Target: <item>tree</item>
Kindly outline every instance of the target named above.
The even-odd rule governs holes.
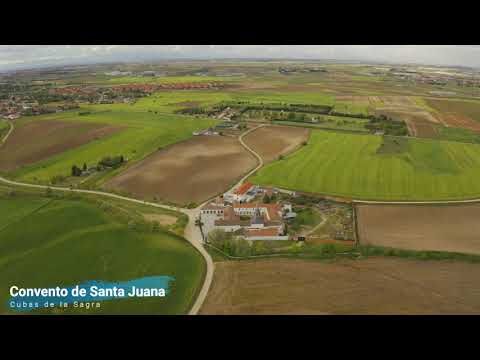
[[[235,255],[238,256],[244,257],[245,256],[249,256],[251,253],[251,249],[250,245],[248,241],[244,239],[238,239],[240,240],[236,240],[236,250]]]
[[[270,198],[270,200],[273,204],[274,203],[277,201],[277,197],[275,193],[273,193]]]
[[[81,170],[80,168],[75,165],[73,165],[72,168],[72,176],[81,176],[82,171]]]
[[[269,194],[265,194],[263,198],[263,203],[268,204],[271,202],[271,198],[267,195]]]

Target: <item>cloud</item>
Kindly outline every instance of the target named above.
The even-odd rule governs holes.
[[[433,45],[429,46],[409,45],[131,45],[0,45],[0,70],[7,70],[22,67],[34,67],[50,65],[61,65],[83,63],[131,61],[144,61],[177,58],[184,59],[243,58],[280,58],[303,59],[334,59],[346,61],[370,61],[394,63],[416,63],[438,65],[456,65],[480,67],[480,45]]]

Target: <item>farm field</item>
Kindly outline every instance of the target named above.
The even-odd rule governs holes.
[[[480,133],[470,130],[461,128],[445,127],[438,127],[437,130],[439,138],[445,140],[455,141],[462,142],[473,143],[480,144]]]
[[[421,139],[405,139],[367,135],[343,134],[317,130],[313,130],[307,146],[281,160],[271,163],[260,170],[249,180],[262,185],[270,185],[293,190],[352,198],[382,200],[436,200],[474,198],[480,196],[480,183],[474,180],[480,176],[480,149],[479,145]]]
[[[30,126],[44,128],[43,121],[50,126],[58,122],[70,125],[67,127],[92,128],[101,124],[108,129],[113,127],[123,129],[110,136],[96,139],[95,138],[87,144],[71,148],[66,145],[58,148],[64,152],[58,153],[51,152],[49,157],[45,159],[32,159],[37,161],[33,164],[22,167],[9,174],[12,177],[26,181],[47,183],[56,175],[69,176],[73,165],[82,166],[83,162],[89,166],[94,165],[106,156],[115,156],[122,155],[129,160],[129,164],[144,157],[157,149],[188,138],[192,136],[192,132],[204,129],[217,123],[215,119],[205,119],[172,115],[160,115],[155,113],[126,110],[123,106],[109,105],[101,108],[86,107],[85,115],[79,116],[79,112],[75,111],[37,116],[31,125],[26,124],[19,127],[17,138],[20,143],[27,143],[31,145],[21,147],[25,149],[32,147],[35,158],[43,152],[34,149],[40,144],[45,143],[44,147],[49,148],[50,142],[40,140],[33,142],[29,141],[33,135],[28,132]],[[61,144],[70,136],[71,142],[76,143],[81,136],[73,131],[50,132],[51,142]],[[5,151],[9,148],[7,146],[2,152],[5,159],[14,158],[20,156],[22,152]],[[27,129],[22,131],[23,126],[27,126]],[[12,141],[16,138],[12,135]],[[10,160],[10,164],[14,161]]]
[[[438,117],[445,126],[461,128],[472,130],[480,134],[480,102],[456,100],[434,99],[424,99],[428,106],[438,112]]]
[[[204,271],[203,258],[186,240],[161,228],[155,232],[145,229],[127,227],[125,220],[125,209],[118,211],[111,203],[108,208],[96,202],[77,199],[48,198],[37,195],[16,195],[12,197],[0,196],[0,217],[2,221],[0,228],[0,313],[7,314],[18,312],[8,308],[9,287],[13,284],[23,287],[38,287],[73,286],[89,280],[99,280],[116,282],[131,280],[148,276],[172,276],[176,278],[170,285],[170,293],[164,298],[144,298],[113,300],[102,302],[101,307],[88,310],[70,307],[69,309],[38,309],[32,313],[67,314],[181,314],[187,313],[201,284]]]
[[[0,119],[0,135],[4,133],[3,132],[7,131],[9,129],[9,125],[6,120]]]
[[[372,245],[412,250],[428,250],[463,253],[480,254],[480,224],[477,220],[480,213],[480,204],[466,204],[453,206],[445,206],[372,205],[357,205],[357,213],[359,240],[361,244]]]
[[[261,156],[265,163],[278,159],[279,155],[284,155],[293,151],[302,145],[302,143],[308,141],[309,133],[309,129],[280,126],[268,126],[257,129],[246,136],[243,140],[247,145]]]
[[[188,140],[168,147],[151,155],[141,162],[105,183],[106,188],[119,190],[150,201],[154,196],[159,200],[184,205],[191,202],[199,203],[224,191],[245,173],[257,165],[257,160],[240,144],[236,138],[224,136],[195,136]]]
[[[25,165],[28,165],[88,143],[114,134],[122,129],[120,126],[108,125],[93,123],[54,121],[44,120],[46,121],[32,121],[16,127],[5,143],[0,149],[0,171],[5,172],[13,171]],[[30,140],[35,138],[35,142]]]
[[[406,314],[477,314],[480,310],[480,289],[478,282],[480,267],[476,264],[448,261],[425,261],[379,257],[360,260],[337,260],[333,262],[285,259],[244,261],[229,261],[217,262],[212,287],[205,303],[201,310],[200,314],[253,314],[257,315],[274,314]]]

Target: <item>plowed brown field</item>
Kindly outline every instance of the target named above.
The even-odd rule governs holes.
[[[480,310],[480,265],[460,262],[444,261],[424,261],[394,258],[370,258],[362,260],[340,260],[331,262],[284,259],[248,261],[216,262],[212,287],[200,314],[478,314]]]
[[[236,138],[225,136],[195,136],[189,140],[170,146],[151,155],[139,163],[107,182],[106,187],[128,192],[134,196],[148,200],[155,197],[159,200],[172,202],[182,205],[191,202],[199,203],[224,191],[238,179],[249,170],[255,167],[257,161],[239,142]]]
[[[466,253],[480,254],[480,221],[478,221],[480,214],[480,204],[467,204],[465,205],[445,206],[401,205],[363,205],[357,206],[357,217],[360,243],[415,250],[431,250]]]
[[[277,126],[268,126],[257,129],[249,134],[244,138],[244,142],[252,149],[259,154],[266,163],[278,159],[279,156],[293,151],[302,145],[303,142],[308,140],[309,134],[309,129],[299,127]]]

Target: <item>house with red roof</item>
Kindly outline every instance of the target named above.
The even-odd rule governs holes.
[[[256,195],[258,191],[258,186],[255,185],[249,182],[244,182],[246,183],[241,184],[232,191],[230,191],[224,194],[224,200],[229,203],[239,202],[241,203],[251,201]]]

